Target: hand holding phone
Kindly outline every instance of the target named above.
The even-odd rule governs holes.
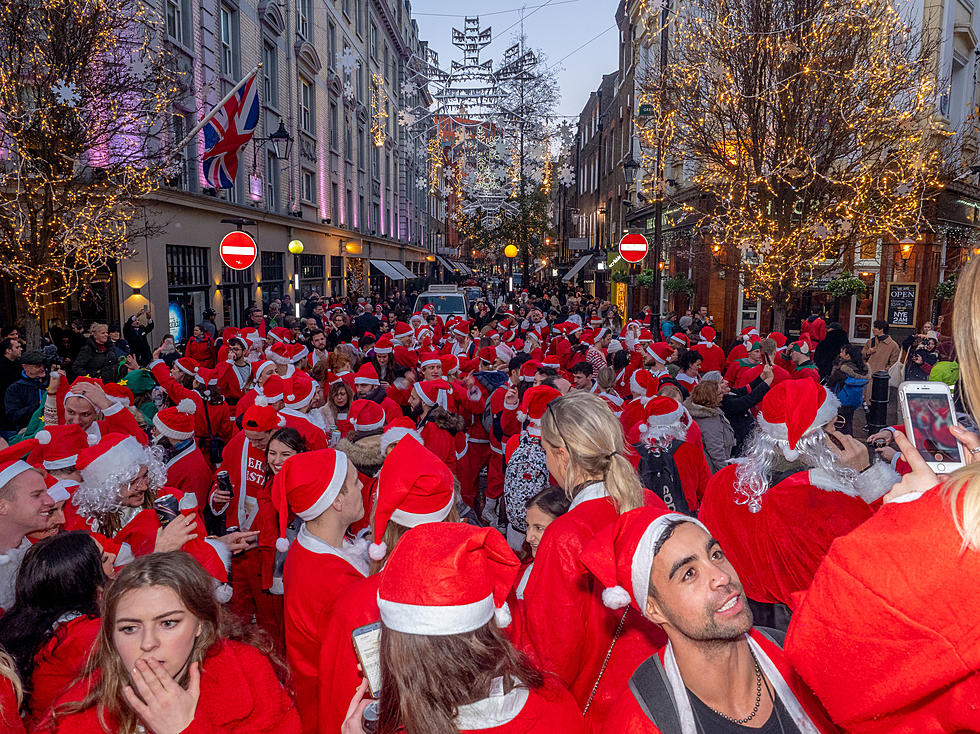
[[[932,471],[938,474],[949,473],[967,464],[966,452],[958,437],[952,429],[957,426],[955,411],[949,386],[941,382],[914,382],[902,382],[899,388],[899,399],[904,417],[905,435]]]
[[[381,625],[379,621],[371,624],[359,627],[352,632],[352,641],[358,661],[368,683],[371,696],[376,699],[380,697],[381,687],[380,648]]]

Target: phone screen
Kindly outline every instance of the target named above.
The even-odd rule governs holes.
[[[954,422],[948,396],[941,394],[906,393],[909,421],[912,432],[910,438],[924,459],[933,462],[963,462],[959,445],[950,430]]]
[[[378,698],[380,694],[381,682],[380,659],[380,644],[381,630],[380,623],[375,623],[355,629],[352,634],[352,638],[357,657],[368,683],[372,697]]]

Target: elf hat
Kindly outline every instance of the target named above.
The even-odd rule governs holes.
[[[453,474],[442,460],[419,443],[411,439],[398,442],[385,459],[378,477],[374,516],[373,536],[376,541],[369,546],[369,555],[372,560],[381,560],[387,555],[388,549],[383,539],[389,520],[409,529],[427,523],[441,522],[448,516],[455,503]]]
[[[757,419],[761,430],[776,441],[788,462],[798,459],[797,443],[803,437],[835,419],[840,405],[839,399],[823,386],[810,379],[783,380],[772,387],[763,398],[760,411]]]
[[[810,354],[811,350],[809,342],[803,339],[793,342],[786,348],[789,353],[799,353],[806,356]]]
[[[413,389],[424,405],[431,407],[437,405],[448,410],[448,402],[449,396],[452,391],[452,385],[444,379],[435,379],[415,383]]]
[[[175,407],[169,407],[158,411],[153,417],[153,425],[163,435],[175,441],[182,441],[194,436],[196,406],[193,400],[184,397]]]
[[[89,437],[83,429],[76,424],[54,424],[38,432],[34,437],[38,443],[38,447],[28,457],[28,462],[35,466],[42,466],[47,470],[69,469],[75,467],[79,452],[89,447]]]
[[[284,399],[286,406],[291,408],[300,410],[309,405],[316,393],[316,386],[313,381],[305,372],[297,371],[287,383]]]
[[[391,630],[416,635],[456,635],[480,629],[493,618],[499,627],[507,627],[512,619],[506,600],[519,570],[519,560],[496,528],[481,528],[459,523],[428,523],[411,529],[404,534],[389,558],[379,584],[378,603],[382,623]]]
[[[762,340],[757,337],[750,337],[745,341],[747,354],[757,350],[761,349]]]
[[[385,415],[383,410],[379,404],[370,400],[358,399],[353,402],[349,411],[349,419],[355,431],[364,432],[372,431],[380,429],[385,425]]]
[[[380,387],[380,382],[377,371],[371,362],[365,362],[358,371],[354,381],[355,385],[364,385],[376,387]]]
[[[641,398],[651,398],[655,396],[659,387],[659,381],[648,369],[637,369],[630,375],[630,388],[631,392]]]
[[[380,447],[381,455],[386,456],[388,448],[400,442],[403,437],[410,436],[416,440],[421,445],[424,443],[422,438],[416,429],[415,423],[410,419],[406,417],[401,417],[394,420],[388,424],[381,438]]]
[[[276,549],[281,552],[288,551],[287,528],[290,517],[290,510],[306,522],[316,519],[335,501],[346,480],[348,469],[348,457],[342,452],[328,448],[305,452],[287,458],[273,482],[272,493],[273,501],[279,512],[279,537],[276,542]]]
[[[35,469],[22,458],[37,449],[39,443],[37,439],[27,439],[0,450],[0,489],[4,488],[10,481],[24,472]]]
[[[258,432],[268,432],[285,425],[285,421],[272,406],[268,405],[267,401],[260,396],[254,405],[248,407],[243,414],[242,423],[242,429]]]
[[[146,450],[134,436],[122,434],[110,434],[96,444],[80,451],[75,466],[81,473],[83,483],[94,486],[105,484],[111,475],[118,473],[120,468],[129,466],[134,468],[146,464]]]
[[[259,398],[264,397],[268,404],[274,403],[284,399],[284,394],[286,385],[285,381],[278,374],[274,374],[265,381],[262,387],[263,394]],[[256,402],[259,402],[257,397]]]
[[[391,339],[388,335],[384,335],[375,343],[374,350],[375,354],[391,354],[393,349]]]
[[[704,525],[695,518],[679,513],[670,511],[662,503],[657,506],[646,506],[623,513],[614,523],[605,527],[587,545],[581,557],[581,561],[603,586],[602,599],[605,606],[612,609],[621,609],[632,602],[637,610],[643,613],[649,593],[649,581],[657,546],[667,528],[677,522],[691,522],[708,532]]]

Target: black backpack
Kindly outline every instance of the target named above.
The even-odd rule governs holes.
[[[635,448],[640,455],[639,476],[644,487],[652,492],[663,500],[670,510],[686,514],[692,514],[683,491],[682,485],[673,456],[676,451],[682,444],[681,440],[675,439],[665,451],[653,452],[642,443],[636,444]]]

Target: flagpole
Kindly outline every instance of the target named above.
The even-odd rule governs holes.
[[[175,153],[182,151],[196,136],[211,119],[237,92],[246,83],[259,71],[263,64],[260,62],[233,87],[208,113],[187,135],[175,148]]]

